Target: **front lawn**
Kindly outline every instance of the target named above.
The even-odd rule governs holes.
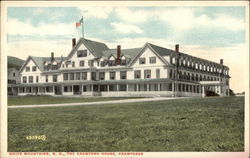
[[[17,109],[8,109],[8,152],[30,151],[43,152],[48,151],[52,152],[91,151],[101,152],[102,151],[190,151],[244,151],[244,97],[216,97],[214,98],[202,98],[171,100],[152,102],[114,104],[106,105],[99,105],[64,107],[31,108]],[[37,135],[46,135],[47,140],[27,140],[26,136],[35,136]]]
[[[52,104],[69,103],[87,102],[103,101],[116,100],[127,99],[131,99],[131,97],[95,97],[84,98],[82,97],[62,97],[44,96],[10,96],[12,97],[8,97],[8,105],[25,105],[48,104]],[[132,98],[136,98],[134,97],[132,97]]]

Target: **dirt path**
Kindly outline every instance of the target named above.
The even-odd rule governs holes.
[[[50,107],[54,107],[71,106],[77,106],[90,105],[107,104],[113,104],[126,103],[143,102],[153,101],[170,100],[177,99],[188,98],[186,97],[159,97],[155,98],[148,98],[130,99],[123,100],[105,101],[91,102],[73,103],[54,104],[47,104],[29,105],[16,105],[8,106],[8,108],[35,108]]]

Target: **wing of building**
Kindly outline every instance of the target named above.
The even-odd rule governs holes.
[[[204,96],[209,90],[222,96],[229,95],[229,68],[223,65],[223,60],[217,63],[188,55],[179,51],[179,45],[173,50],[169,49],[149,43],[147,43],[143,46],[138,48],[124,49],[119,45],[114,49],[108,48],[106,44],[100,42],[89,40],[81,37],[78,41],[72,38],[72,49],[66,58],[55,57],[53,52],[50,57],[39,57],[29,56],[26,61],[22,66],[20,70],[21,83],[17,84],[18,88],[18,95],[60,95],[105,96],[196,96]]]

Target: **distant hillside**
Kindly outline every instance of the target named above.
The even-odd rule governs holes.
[[[8,59],[8,68],[15,68],[20,69],[22,65],[25,61],[16,57],[10,56],[9,55],[7,61]]]

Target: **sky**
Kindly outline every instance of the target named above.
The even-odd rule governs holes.
[[[217,62],[221,59],[224,59],[224,64],[229,66],[231,79],[230,83],[232,89],[236,92],[240,92],[244,91],[244,81],[238,82],[244,78],[244,74],[246,54],[246,27],[245,6],[214,6],[202,7],[196,6],[192,7],[148,6],[112,7],[92,6],[80,6],[76,7],[8,7],[7,12],[7,54],[13,56],[25,59],[30,55],[35,56],[50,56],[50,52],[54,52],[56,56],[67,56],[72,47],[71,42],[72,38],[79,38],[81,35],[81,28],[76,28],[75,24],[83,15],[84,27],[84,38],[100,41],[106,43],[109,48],[114,48],[119,44],[123,48],[130,48],[141,47],[147,42],[168,48],[173,49],[175,44],[180,44],[180,51],[188,54]]]

